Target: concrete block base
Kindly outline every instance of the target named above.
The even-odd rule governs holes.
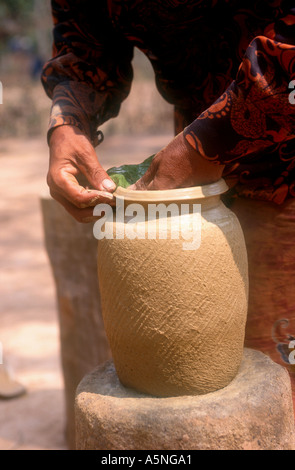
[[[122,386],[118,378],[112,361],[107,362],[86,376],[78,386],[75,405],[76,423],[76,450],[265,450],[295,450],[293,407],[290,380],[286,369],[275,363],[261,352],[245,349],[242,363],[238,375],[228,386],[220,390],[206,395],[160,398],[140,394]]]

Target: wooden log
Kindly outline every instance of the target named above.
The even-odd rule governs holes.
[[[61,360],[64,379],[66,412],[66,437],[70,449],[75,449],[75,429],[74,406],[75,394],[77,386],[83,377],[95,367],[109,359],[111,355],[105,332],[101,314],[100,297],[97,274],[97,241],[93,235],[93,224],[81,224],[68,214],[63,207],[49,196],[45,195],[40,197],[43,219],[45,244],[55,281],[60,334]]]

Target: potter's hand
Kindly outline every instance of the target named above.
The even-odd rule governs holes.
[[[79,222],[89,222],[93,220],[93,207],[100,202],[105,203],[112,203],[113,197],[112,193],[116,186],[99,163],[94,149],[89,140],[82,133],[78,128],[66,125],[55,128],[51,136],[49,144],[50,150],[50,160],[47,181],[50,191],[51,196],[63,205],[68,212]],[[90,184],[94,189],[85,188],[78,183],[76,176],[81,173],[86,177]]]
[[[143,177],[128,189],[141,190],[160,190],[181,188],[207,184],[215,182],[221,178],[224,166],[212,163],[207,160],[191,147],[184,137],[183,133],[180,133],[163,149],[157,153],[153,159],[150,167]]]

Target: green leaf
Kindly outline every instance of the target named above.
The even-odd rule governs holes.
[[[145,174],[149,167],[154,156],[154,154],[139,164],[127,164],[117,167],[113,167],[108,170],[107,169],[107,173],[116,184],[118,186],[125,188],[133,184]]]

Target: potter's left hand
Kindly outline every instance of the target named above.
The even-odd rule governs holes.
[[[213,163],[207,160],[189,144],[186,140],[182,132],[181,132],[164,148],[156,154],[152,161],[151,165],[146,174],[128,189],[138,190],[161,190],[188,187],[213,183],[221,178],[224,166]]]

